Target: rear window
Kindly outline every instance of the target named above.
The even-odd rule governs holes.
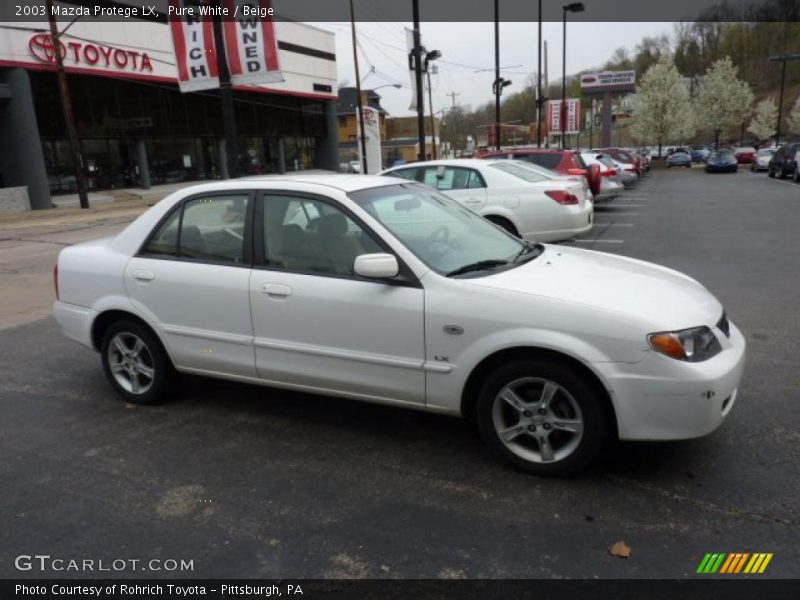
[[[535,154],[515,154],[514,158],[542,166],[543,167],[554,170],[561,161],[561,155],[557,153],[549,153]]]
[[[491,165],[491,168],[502,171],[527,182],[532,182],[532,183],[546,180],[547,178],[532,169],[527,168],[510,161],[506,162],[498,162]]]

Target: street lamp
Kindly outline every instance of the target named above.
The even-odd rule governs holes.
[[[494,0],[495,34],[495,80],[493,81],[492,88],[495,99],[495,127],[496,149],[500,150],[501,146],[500,141],[500,99],[503,88],[509,86],[512,82],[501,77],[500,72],[499,39],[499,0]]]
[[[439,50],[433,50],[425,54],[424,61],[424,68],[427,78],[430,112],[431,137],[432,145],[432,159],[436,161],[437,155],[435,137],[435,122],[434,111],[432,101],[432,93],[429,67],[430,63],[441,58],[442,54]]]
[[[570,12],[576,13],[585,11],[585,5],[581,2],[575,2],[562,6],[563,16],[563,35],[562,62],[562,99],[560,109],[560,117],[559,122],[561,130],[561,149],[565,148],[566,110],[566,49],[567,45],[566,38],[566,33],[567,13]]]
[[[396,83],[392,83],[394,84],[384,84],[371,89],[373,92],[386,87],[392,87],[397,89],[401,89],[402,88],[402,84]]]
[[[800,60],[800,54],[786,54],[768,57],[770,62],[782,62],[782,71],[778,107],[777,125],[776,126],[775,142],[776,148],[779,144],[781,123],[786,71],[786,63],[793,60]]]

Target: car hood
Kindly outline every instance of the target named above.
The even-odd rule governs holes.
[[[475,285],[564,301],[588,306],[603,312],[612,312],[643,321],[655,329],[674,330],[703,325],[714,325],[723,313],[722,305],[701,284],[684,274],[652,263],[605,253],[573,248],[547,245],[544,253],[535,259],[519,267],[484,277],[466,280]]]

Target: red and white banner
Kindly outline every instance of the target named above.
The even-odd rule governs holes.
[[[181,92],[190,92],[211,89],[219,87],[218,64],[213,31],[212,16],[188,15],[182,17],[178,16],[186,4],[186,0],[170,0],[171,11],[169,19],[175,53],[179,84]]]
[[[271,17],[258,15],[267,15],[271,6],[270,0],[223,0],[223,6],[227,8],[229,15],[237,15],[234,20],[225,20],[224,25],[226,54],[233,85],[252,85],[285,81],[280,68],[277,41]]]
[[[565,117],[566,123],[566,134],[575,134],[579,133],[580,117],[580,99],[574,98],[568,98],[566,101]],[[561,112],[562,100],[550,100],[548,103],[548,129],[551,134],[561,134]]]

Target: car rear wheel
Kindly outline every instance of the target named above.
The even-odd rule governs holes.
[[[796,164],[794,168],[793,180],[798,183],[800,183],[800,165]]]
[[[544,476],[566,476],[585,469],[594,463],[609,440],[613,430],[610,417],[602,399],[586,379],[572,369],[558,363],[539,360],[521,360],[504,365],[489,376],[480,391],[476,414],[481,435],[496,455],[518,469]]]
[[[773,178],[775,177],[775,173],[772,166],[769,166],[767,170],[768,170],[768,177]]]
[[[153,404],[163,398],[172,375],[172,365],[161,343],[149,329],[138,323],[131,321],[120,321],[111,325],[105,332],[101,346],[101,359],[106,377],[119,395],[129,402],[140,404]]]
[[[516,237],[520,237],[519,233],[516,228],[511,222],[506,219],[502,217],[494,216],[488,216],[487,219],[491,222],[505,230],[507,232]]]

